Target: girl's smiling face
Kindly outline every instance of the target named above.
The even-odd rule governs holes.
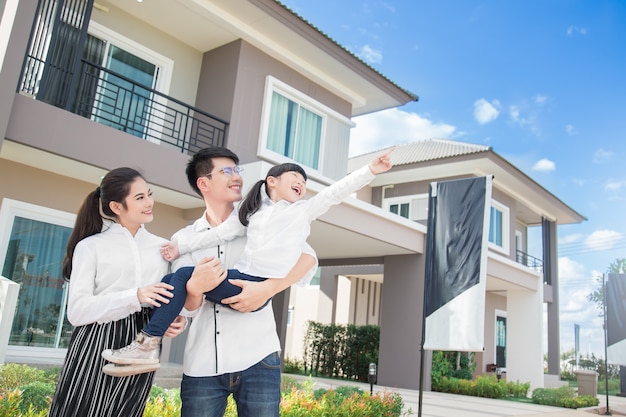
[[[267,183],[270,188],[271,199],[275,202],[281,200],[285,200],[291,203],[293,203],[302,199],[306,193],[306,181],[300,173],[293,171],[288,171],[277,177],[267,177]]]

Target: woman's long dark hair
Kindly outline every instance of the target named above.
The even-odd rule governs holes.
[[[112,219],[116,219],[116,214],[110,209],[110,202],[118,202],[126,209],[125,197],[129,196],[131,185],[137,178],[143,178],[139,172],[131,168],[122,167],[113,170],[106,174],[99,187],[95,190],[88,194],[78,211],[74,228],[68,240],[65,256],[63,262],[62,274],[65,279],[69,280],[72,268],[72,260],[75,248],[78,243],[85,238],[101,232],[103,227],[103,221],[102,214]]]
[[[265,180],[260,180],[255,183],[249,191],[239,208],[238,216],[240,221],[244,226],[248,226],[250,217],[260,209],[262,201],[262,186],[265,185],[268,177],[278,177],[284,173],[289,172],[296,172],[302,175],[306,182],[307,178],[305,170],[299,165],[292,163],[284,163],[273,167],[267,173]],[[269,195],[266,187],[266,193]]]

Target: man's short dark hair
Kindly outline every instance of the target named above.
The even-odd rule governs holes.
[[[225,157],[234,160],[235,165],[239,164],[239,159],[237,155],[229,149],[224,147],[211,147],[202,149],[193,155],[189,161],[186,168],[186,174],[190,185],[198,195],[202,196],[200,191],[197,186],[197,179],[202,176],[209,174],[213,169],[214,167],[212,159]]]

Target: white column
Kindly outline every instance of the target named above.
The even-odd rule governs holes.
[[[20,285],[4,277],[0,276],[0,365],[4,363],[6,353],[10,337],[14,315],[16,308]]]
[[[530,382],[531,390],[544,386],[543,369],[543,349],[542,345],[543,331],[543,285],[538,285],[538,291],[522,290],[507,290],[507,324],[506,329],[507,333],[506,346],[506,381],[525,383]]]

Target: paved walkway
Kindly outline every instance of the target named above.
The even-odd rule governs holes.
[[[600,405],[592,408],[574,410],[563,408],[516,402],[512,401],[491,399],[426,391],[422,393],[422,417],[506,417],[510,416],[527,417],[588,417],[605,414],[605,396],[599,396]],[[373,389],[374,393],[387,391],[398,392],[403,398],[405,405],[404,411],[413,413],[408,415],[417,416],[419,404],[419,391],[378,386],[374,385]],[[309,378],[315,383],[314,388],[332,388],[343,385],[356,386],[367,392],[371,389],[369,384],[323,378]],[[609,396],[609,411],[616,416],[626,416],[626,397]],[[305,380],[310,379],[304,376],[285,374],[285,376],[299,380]]]

